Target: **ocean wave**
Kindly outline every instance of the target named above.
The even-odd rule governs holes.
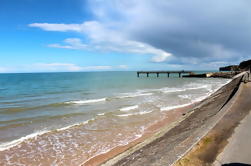
[[[99,102],[103,102],[107,100],[107,98],[102,98],[98,99],[94,99],[84,100],[79,100],[64,102],[67,104],[81,104],[79,105],[83,104],[86,104]]]
[[[179,92],[184,91],[187,89],[177,88],[164,88],[159,90],[163,93],[168,93]]]
[[[139,108],[138,107],[138,105],[133,105],[135,106],[124,107],[119,110],[125,112],[132,110]]]
[[[87,120],[83,122],[77,123],[64,127],[63,127],[59,129],[54,130],[56,131],[61,131],[66,130],[70,128],[82,125],[87,124],[91,121],[94,121],[96,119],[94,118]]]
[[[163,107],[160,108],[160,111],[169,111],[175,109],[180,108],[191,105],[192,104],[199,102],[205,99],[210,96],[213,92],[217,91],[217,89],[213,91],[210,91],[204,95],[196,98],[192,99],[193,97],[190,95],[186,94],[182,95],[178,95],[178,97],[188,99],[192,100],[190,101],[192,102],[180,105],[171,106]]]
[[[66,130],[73,127],[86,124],[95,119],[91,119],[80,123],[76,123],[68,126],[57,129],[52,130],[48,130],[38,131],[12,141],[0,144],[0,151],[2,151],[18,145],[23,142],[30,139],[35,138],[46,133],[56,131],[61,131]],[[221,88],[224,85],[231,81],[231,79],[223,84],[220,85],[216,88],[210,91],[205,96],[201,96],[194,99],[191,98],[191,103],[186,103],[186,104],[170,106],[162,107],[161,106],[160,111],[167,111],[183,107],[188,106],[196,102],[202,101],[202,100],[206,98],[214,92]],[[82,100],[77,100],[60,103],[45,105],[47,106],[39,106],[31,108],[29,109],[37,109],[43,107],[60,106],[63,104],[85,104],[108,101],[107,100],[107,98],[102,98],[98,99]],[[195,85],[195,84],[190,86],[181,88],[163,88],[159,89],[159,91],[163,91],[165,93],[190,90],[205,88],[206,89],[212,88],[211,84],[205,85]],[[154,93],[149,93],[157,90],[150,90],[148,92],[144,92],[128,93],[123,95],[125,96],[119,96],[122,98],[130,97],[145,96],[151,95]],[[119,117],[124,117],[136,115],[141,115],[150,113],[153,111],[146,111],[136,112],[132,111],[132,114],[131,112],[123,114],[115,115]],[[121,108],[120,111],[125,112],[126,112],[140,108],[137,104],[132,106],[126,107]],[[10,111],[8,112],[21,112],[26,110],[28,108],[22,109],[24,108],[18,108]],[[189,94],[185,94],[181,96],[178,97],[189,98]],[[104,115],[104,113],[101,113],[97,115]],[[66,116],[64,115],[59,115],[62,116]]]
[[[161,106],[160,111],[168,111],[173,110],[179,108],[180,108],[191,105],[193,103],[188,103],[186,104],[178,105],[172,106],[162,107]]]
[[[187,87],[186,90],[191,90],[204,89],[208,89],[208,90],[212,88],[211,85],[212,84],[203,85],[199,84],[191,87]]]
[[[193,103],[199,102],[205,99],[212,94],[210,93],[206,94],[208,95],[202,96],[201,96],[192,100],[192,104]]]
[[[214,89],[210,88],[212,89],[208,89],[208,93],[205,94],[205,95],[195,98],[191,100],[193,104],[194,103],[199,102],[205,99],[217,91],[222,87],[228,83],[231,81],[227,82],[223,84],[222,84],[216,88]]]
[[[83,112],[73,112],[75,113],[60,114],[51,116],[47,115],[43,116],[31,117],[22,118],[6,120],[4,121],[0,121],[0,129],[3,128],[7,128],[11,126],[12,125],[16,126],[21,125],[30,124],[32,120],[32,123],[39,122],[40,122],[46,119],[48,120],[49,119],[55,119],[71,117],[82,115],[84,115],[87,113]]]
[[[123,93],[123,95],[118,97],[119,98],[130,98],[144,96],[149,96],[154,94],[152,93],[144,93],[136,92],[134,93]]]
[[[114,147],[107,148],[101,149],[101,151],[95,155],[83,162],[81,165],[86,165],[87,162],[96,157],[102,154],[108,153],[108,152],[117,147],[125,146],[137,139],[141,137],[142,136],[145,129],[144,127],[141,127],[140,132],[142,133],[135,134],[134,137],[129,138],[122,140],[124,141],[119,142],[119,144],[114,146]]]
[[[141,115],[150,113],[153,111],[141,111],[143,112],[138,112],[125,114],[115,115],[121,117],[125,117],[135,115]]]
[[[34,133],[30,134],[15,140],[8,142],[0,144],[0,151],[4,151],[5,150],[13,147],[18,145],[26,140],[30,139],[35,138],[40,135],[42,135],[49,132],[50,131],[45,130],[43,131],[38,131]]]
[[[1,112],[1,113],[8,114],[13,114],[21,112],[30,111],[41,109],[43,109],[55,107],[60,107],[68,104],[70,103],[64,102],[61,102],[57,103],[53,103],[42,105],[35,106],[31,107],[7,107],[2,109]]]
[[[179,98],[187,99],[191,99],[192,97],[192,95],[188,94],[184,94],[182,95],[178,95]]]
[[[181,88],[167,88],[169,87],[162,88],[159,90],[163,93],[170,93],[181,92],[191,90],[204,89],[211,90],[211,85],[197,85],[199,84],[195,85],[194,83],[194,86],[188,86]]]
[[[50,130],[44,130],[35,132],[25,136],[12,141],[0,144],[0,151],[3,151],[11,148],[18,145],[27,140],[37,138],[35,137],[40,136],[44,134],[56,131],[63,131],[68,129],[74,127],[82,125],[87,124],[91,121],[95,120],[95,118],[94,118],[87,120],[83,122],[77,123],[64,127],[58,129]]]
[[[100,113],[96,115],[100,116],[104,116],[106,114],[104,113]]]

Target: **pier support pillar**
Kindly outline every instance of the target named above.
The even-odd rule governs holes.
[[[167,73],[169,79],[169,77],[170,73]]]
[[[159,73],[155,73],[157,74],[157,77],[159,77]]]
[[[179,73],[179,77],[181,77],[181,73]]]
[[[139,73],[137,73],[137,77],[139,77]]]
[[[147,73],[147,77],[149,77],[149,73]]]

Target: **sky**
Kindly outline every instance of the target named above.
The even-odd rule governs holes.
[[[0,0],[0,7],[0,73],[27,72],[104,71],[164,70],[214,70],[221,66],[236,64],[243,60],[251,59],[251,0],[186,0],[89,0]]]

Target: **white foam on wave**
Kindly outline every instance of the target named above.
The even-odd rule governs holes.
[[[121,117],[125,117],[135,115],[141,115],[150,113],[153,111],[140,111],[142,112],[129,113],[127,114],[115,115]]]
[[[117,97],[120,98],[130,98],[144,96],[149,96],[154,94],[152,93],[142,93],[136,92],[134,93],[125,93],[121,96]]]
[[[213,92],[214,91],[211,91],[202,96],[200,96],[196,98],[195,98],[191,95],[183,94],[185,95],[178,95],[179,98],[187,99],[191,100],[191,103],[189,104],[193,104],[193,103],[201,101],[205,99],[210,96]]]
[[[192,100],[192,104],[193,103],[199,102],[205,99],[211,95],[211,93],[206,94],[208,95],[201,96]]]
[[[96,115],[100,116],[104,116],[106,114],[104,113],[100,113]]]
[[[159,90],[163,93],[171,93],[184,91],[187,89],[181,88],[163,88]]]
[[[181,92],[189,90],[205,89],[209,90],[211,89],[211,85],[205,85],[197,84],[193,86],[189,85],[191,86],[187,86],[182,88],[167,88],[169,87],[162,88],[159,90],[163,93],[170,93]]]
[[[191,105],[192,104],[199,102],[205,99],[211,95],[212,93],[216,91],[217,90],[211,91],[210,91],[204,95],[196,98],[192,99],[193,97],[190,95],[186,94],[182,95],[178,95],[178,97],[182,98],[189,99],[192,101],[189,103],[178,105],[163,107],[160,108],[160,111],[168,111],[173,110],[179,108],[180,108]]]
[[[66,102],[64,103],[71,104],[86,104],[99,102],[103,102],[107,100],[106,98],[99,98],[101,99],[96,99],[82,100],[78,100]]]
[[[38,136],[46,133],[50,131],[45,130],[43,131],[38,131],[34,133],[30,134],[15,140],[8,142],[0,144],[0,151],[3,151],[18,145],[26,140],[30,139],[35,138]]]
[[[102,148],[101,151],[95,155],[83,162],[81,165],[86,165],[87,162],[96,157],[102,154],[108,153],[108,152],[117,147],[121,146],[125,146],[139,138],[143,135],[143,131],[145,130],[144,127],[141,127],[140,132],[142,133],[136,134],[135,133],[134,137],[127,139],[126,139],[121,142],[118,143],[120,144],[110,147],[107,148],[106,146],[103,150]]]
[[[192,90],[194,89],[197,89],[206,88],[209,92],[202,96],[198,97],[194,99],[193,100],[191,95],[188,94],[180,95],[177,96],[181,98],[192,99],[191,102],[189,103],[184,104],[180,105],[171,106],[163,107],[160,108],[161,111],[168,111],[173,110],[179,108],[180,108],[191,105],[192,104],[199,102],[205,99],[218,90],[223,86],[230,82],[232,80],[227,80],[229,81],[225,81],[227,82],[222,84],[221,85],[214,89],[211,88],[213,87],[209,84],[210,85],[198,86],[197,88],[195,87],[186,88]]]
[[[188,94],[183,94],[185,95],[178,95],[179,98],[187,99],[191,99],[192,95]]]
[[[222,87],[230,82],[232,80],[229,80],[224,83],[222,83],[218,86],[216,86],[218,87],[214,89],[210,88],[212,89],[208,89],[208,93],[207,93],[204,95],[199,97],[192,100],[192,104],[193,103],[199,102],[205,99],[217,91]]]
[[[160,108],[160,111],[168,111],[173,110],[179,108],[180,108],[191,105],[193,103],[186,103],[188,104],[177,105],[173,106],[169,106]]]
[[[189,87],[185,89],[190,90],[204,89],[211,89],[211,85],[209,84],[205,85],[201,85],[199,84],[193,87]]]
[[[132,110],[139,108],[138,107],[138,105],[132,105],[134,106],[125,107],[120,109],[120,111],[126,112]]]
[[[17,139],[12,141],[0,144],[0,151],[3,151],[11,148],[20,144],[25,141],[29,139],[33,139],[37,137],[37,136],[41,136],[41,135],[55,131],[61,131],[66,130],[73,127],[86,124],[91,121],[96,119],[93,118],[88,120],[87,120],[83,122],[77,123],[64,127],[54,130],[46,130],[38,131]]]
[[[95,120],[95,118],[94,118],[87,120],[83,122],[77,123],[64,127],[60,128],[61,129],[56,129],[56,131],[61,131],[74,127],[82,125],[87,124],[91,121]]]

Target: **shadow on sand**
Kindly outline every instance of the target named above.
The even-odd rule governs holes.
[[[250,164],[238,163],[230,163],[226,164],[221,165],[223,166],[251,166]]]

